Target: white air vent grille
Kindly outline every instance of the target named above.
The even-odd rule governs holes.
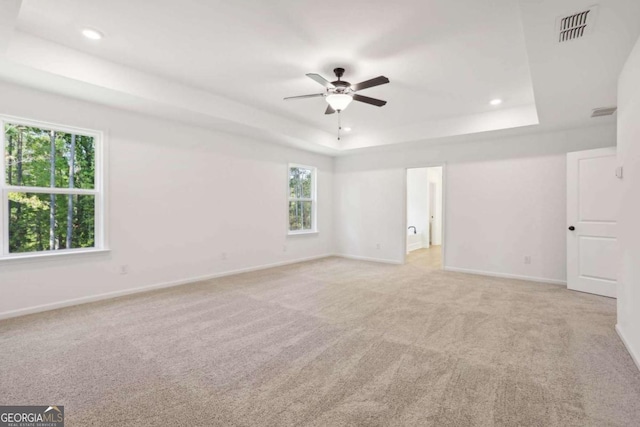
[[[592,114],[591,116],[592,118],[597,117],[608,116],[612,115],[617,111],[617,107],[605,107],[603,108],[597,108],[592,110]]]
[[[596,11],[591,8],[590,9],[559,18],[558,25],[559,37],[558,41],[561,43],[581,38],[588,34],[593,24],[593,18]]]

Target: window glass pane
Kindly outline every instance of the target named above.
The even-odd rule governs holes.
[[[302,214],[300,204],[300,202],[291,201],[289,204],[289,228],[291,231],[302,230]]]
[[[289,228],[291,231],[308,230],[312,229],[312,201],[291,201],[289,204]]]
[[[89,136],[72,134],[16,124],[5,123],[5,153],[6,181],[8,185],[20,186],[94,189],[95,161],[95,153],[94,138]]]
[[[95,246],[95,197],[91,195],[61,195],[9,192],[9,253],[18,253],[76,248],[89,248]]]
[[[294,198],[298,197],[300,185],[299,172],[299,168],[290,168],[289,173],[289,197]]]
[[[293,167],[290,169],[289,178],[290,198],[312,198],[312,170],[303,168]]]
[[[302,229],[305,230],[311,230],[312,228],[312,211],[311,206],[312,208],[312,202],[308,201],[303,201],[305,202],[300,202],[302,206]]]

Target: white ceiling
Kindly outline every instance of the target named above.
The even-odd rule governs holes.
[[[554,29],[556,18],[592,5],[582,0],[406,0],[393,2],[374,0],[312,2],[308,0],[235,1],[161,0],[136,1],[124,0],[8,0],[20,6],[13,23],[15,30],[5,48],[1,78],[154,114],[166,114],[195,123],[237,131],[332,154],[351,149],[536,125],[558,128],[593,124],[589,116],[591,108],[615,104],[616,78],[640,30],[640,0],[601,0],[593,33],[581,40],[558,45]],[[336,141],[337,115],[323,115],[327,103],[321,98],[284,102],[282,97],[322,92],[322,87],[304,75],[315,71],[332,80],[332,68],[339,66],[346,68],[344,79],[354,83],[380,75],[388,76],[392,83],[361,92],[389,102],[381,108],[355,102],[342,113],[342,123],[355,129],[340,142]],[[105,33],[104,39],[94,43],[81,37],[80,30],[88,25]],[[505,100],[496,108],[487,103],[495,97]]]

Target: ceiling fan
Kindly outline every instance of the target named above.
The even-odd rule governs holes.
[[[385,105],[386,101],[360,95],[356,92],[372,87],[388,83],[390,82],[387,77],[381,76],[353,85],[341,79],[345,71],[343,68],[334,68],[334,72],[337,78],[336,81],[331,82],[318,74],[312,73],[305,74],[310,78],[327,88],[325,93],[288,97],[283,99],[286,100],[319,97],[325,97],[328,104],[325,114],[330,114],[343,111],[353,100],[381,107]]]

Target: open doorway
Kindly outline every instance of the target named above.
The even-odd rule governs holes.
[[[442,250],[444,241],[443,225],[444,217],[443,194],[444,182],[443,165],[434,167],[414,168],[407,169],[406,190],[406,263],[428,268],[441,269],[443,264],[442,258],[443,254]]]

